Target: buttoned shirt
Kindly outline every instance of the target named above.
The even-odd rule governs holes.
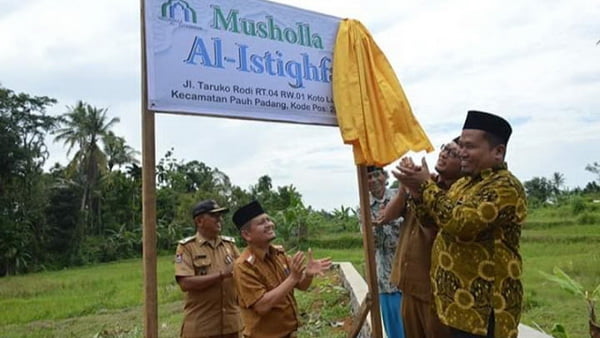
[[[392,284],[397,285],[400,290],[404,293],[415,297],[424,302],[432,302],[433,296],[431,289],[430,272],[432,246],[438,230],[432,219],[426,224],[421,224],[416,215],[414,202],[411,199],[406,202],[406,207],[404,211],[404,221],[399,243],[392,266],[391,280]],[[438,182],[438,186],[447,191],[447,188],[443,184]]]
[[[422,202],[418,208],[419,217],[433,217],[440,230],[433,244],[431,272],[431,277],[436,311],[443,324],[478,335],[486,335],[489,317],[493,309],[495,317],[495,328],[494,337],[517,337],[517,329],[522,308],[523,287],[521,282],[522,260],[519,252],[521,227],[527,213],[526,198],[522,184],[503,165],[497,168],[484,170],[477,176],[463,178],[454,183],[447,193],[441,189],[431,180],[422,185]]]
[[[233,278],[226,278],[200,291],[192,290],[185,293],[184,306],[184,319],[181,330],[182,337],[200,337],[234,333],[242,330],[242,325]],[[183,277],[188,276],[197,276],[218,273],[227,269],[240,254],[232,237],[219,236],[214,240],[208,240],[198,233],[194,236],[189,237],[179,242],[176,253],[175,262],[175,275]]]
[[[266,251],[251,247],[247,247],[235,262],[234,273],[242,316],[245,326],[243,333],[245,337],[270,338],[282,338],[297,330],[298,326],[296,302],[293,291],[290,292],[266,314],[260,315],[252,307],[263,295],[279,286],[288,276],[290,272],[288,265],[289,258],[281,247],[270,246]]]
[[[398,218],[388,223],[374,226],[373,231],[375,246],[376,269],[379,293],[390,293],[399,292],[399,290],[394,284],[390,282],[390,277],[395,253],[399,240],[402,222],[402,218]],[[379,199],[370,194],[370,201],[371,219],[374,220],[378,217],[381,211],[394,196],[398,191],[395,189],[387,189],[387,187],[381,199]]]

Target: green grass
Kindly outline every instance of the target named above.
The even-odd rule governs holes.
[[[0,336],[5,337],[143,337],[143,323],[142,262],[138,259],[71,269],[0,278]],[[554,266],[558,266],[590,290],[600,283],[600,223],[582,224],[578,222],[579,215],[571,212],[568,206],[534,210],[523,229],[521,250],[524,266],[523,278],[525,291],[523,322],[534,327],[540,327],[548,333],[556,322],[564,325],[571,337],[586,337],[588,314],[584,300],[570,294],[545,279],[538,271],[551,273]],[[300,337],[340,337],[344,335],[340,328],[333,328],[331,324],[343,321],[350,313],[347,293],[339,287],[334,274],[325,279],[316,278],[309,292],[296,292],[303,324]],[[182,318],[182,294],[173,278],[172,255],[158,257],[159,337],[177,337]],[[365,258],[362,246],[351,248],[313,248],[315,258],[330,257],[335,261],[350,261],[363,274]],[[337,236],[343,241],[355,241],[360,235],[349,233],[332,233],[319,234],[319,240],[334,242]],[[593,217],[600,219],[596,210],[586,210]]]
[[[102,337],[143,337],[143,299],[142,286],[143,280],[141,260],[127,260],[118,262],[52,272],[45,272],[0,279],[0,337],[91,337],[95,335]],[[345,335],[340,328],[335,328],[329,323],[342,321],[350,314],[348,293],[340,286],[336,271],[332,271],[326,278],[316,278],[308,292],[296,292],[302,320],[305,324],[300,337],[340,337]],[[158,257],[157,268],[158,275],[159,337],[178,337],[180,325],[182,321],[183,295],[173,278],[172,255]],[[320,251],[315,250],[315,256],[320,255]]]

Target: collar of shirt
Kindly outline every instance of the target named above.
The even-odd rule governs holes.
[[[504,162],[503,163],[498,165],[491,168],[487,168],[482,170],[481,171],[478,175],[471,177],[471,180],[479,180],[484,179],[488,177],[498,171],[503,170],[507,170],[507,164],[508,163]]]
[[[267,254],[272,255],[275,249],[272,245],[268,245],[270,246],[265,250],[258,248],[254,247],[250,247],[250,249],[254,255],[256,257],[261,260],[264,260],[267,255]]]
[[[206,243],[212,247],[215,248],[220,244],[222,243],[220,236],[216,236],[218,237],[214,240],[211,240],[207,239],[204,237],[198,232],[197,233],[196,238],[198,245],[202,246],[203,245]]]
[[[395,193],[395,189],[392,189],[386,188],[383,195],[381,199],[376,198],[376,197],[371,194],[370,196],[371,198],[370,205],[373,206],[377,203],[381,203],[380,204],[384,203],[389,202]]]

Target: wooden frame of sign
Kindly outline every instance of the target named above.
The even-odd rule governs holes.
[[[155,112],[148,109],[148,87],[145,14],[145,0],[140,0],[141,34],[141,72],[142,76],[141,87],[142,169],[143,256],[144,294],[144,337],[151,338],[158,337],[157,267],[156,238],[156,186],[155,167],[156,163],[155,150]],[[368,312],[371,314],[372,337],[382,338],[382,327],[375,261],[374,256],[374,243],[371,219],[367,175],[366,167],[358,164],[357,171],[361,216],[363,223],[363,244],[366,261],[366,272],[369,295],[354,318],[353,328],[361,328]],[[361,329],[348,333],[350,337],[356,337]],[[317,123],[308,123],[302,122],[302,124],[321,125]],[[184,113],[182,112],[167,112],[171,113]]]

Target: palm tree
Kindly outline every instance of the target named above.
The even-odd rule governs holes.
[[[119,122],[118,118],[108,118],[107,109],[94,107],[79,100],[74,107],[67,107],[69,111],[60,117],[60,127],[54,132],[56,141],[63,141],[68,148],[67,156],[76,148],[76,152],[68,166],[70,175],[80,181],[83,189],[80,211],[87,214],[85,218],[88,224],[94,229],[94,220],[99,211],[98,199],[94,192],[100,177],[107,170],[107,157],[98,144],[104,143],[112,127]],[[85,223],[81,223],[78,234],[82,239],[86,229]]]
[[[123,165],[131,163],[132,164],[137,164],[140,162],[136,159],[136,155],[140,153],[131,147],[126,144],[124,138],[116,135],[110,130],[107,135],[104,139],[104,151],[106,155],[107,159],[108,171],[113,171],[112,170],[115,165],[120,168]]]
[[[553,191],[555,198],[557,198],[561,191],[561,187],[562,187],[565,181],[564,175],[558,172],[554,172],[552,177],[552,181]]]

